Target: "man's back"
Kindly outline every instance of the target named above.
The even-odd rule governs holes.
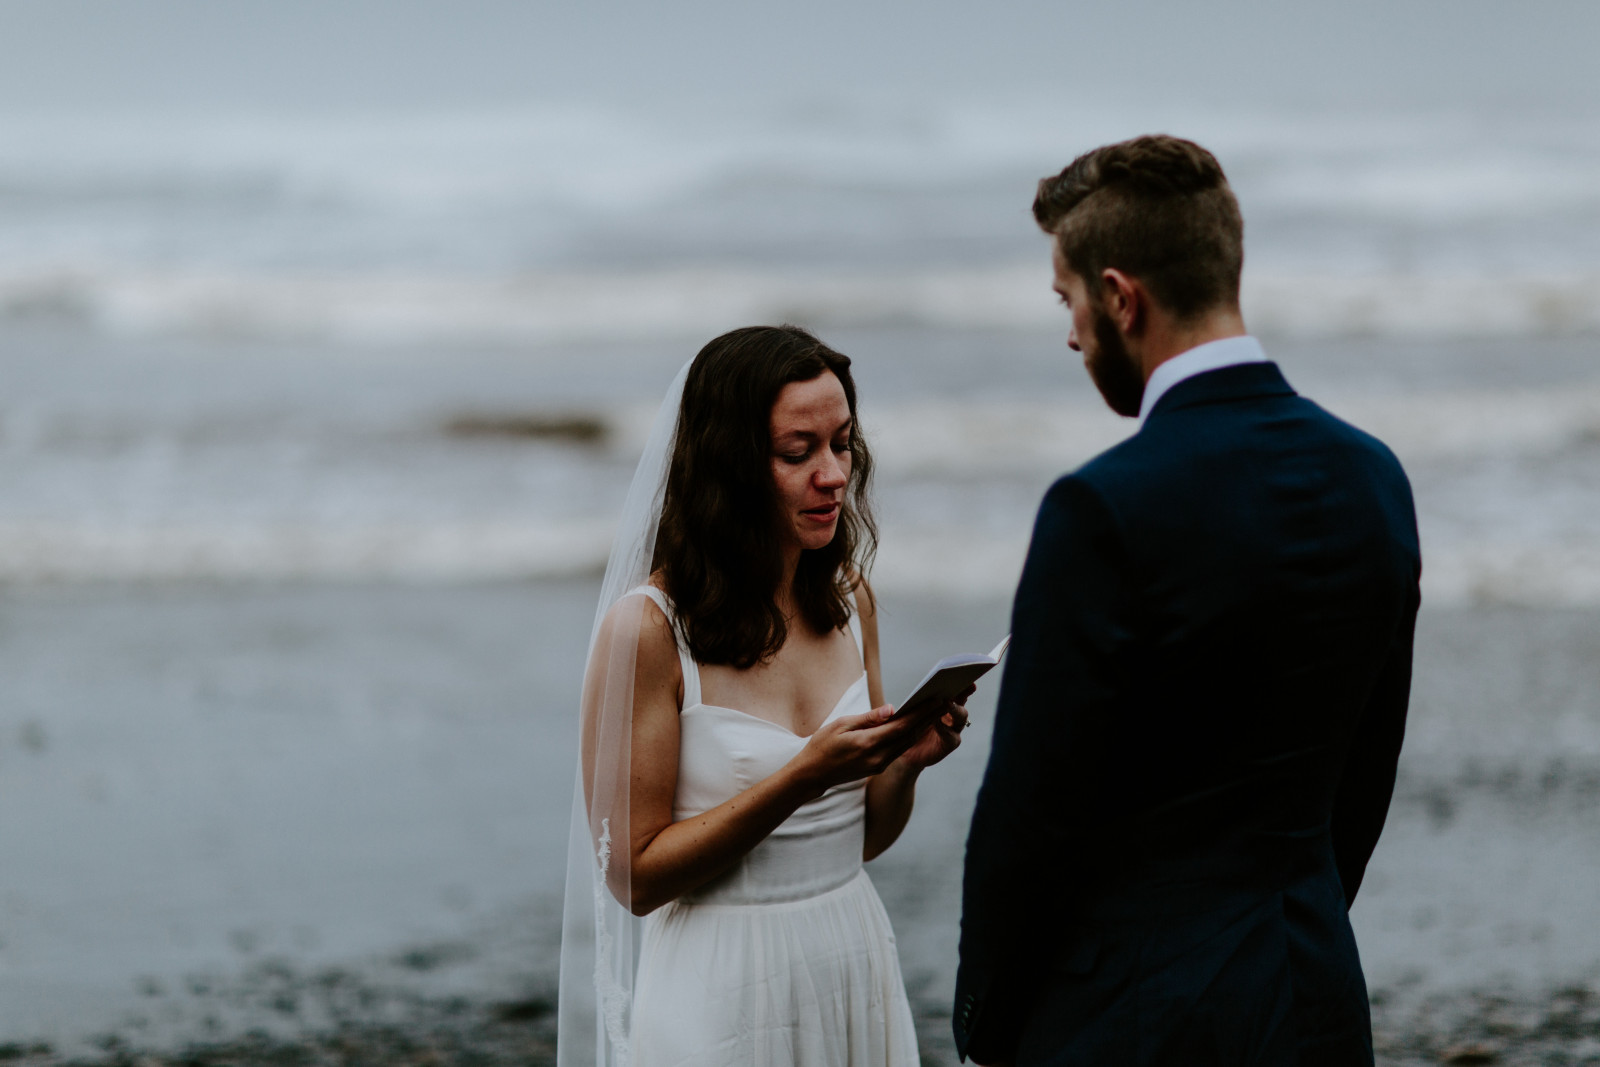
[[[1398,464],[1383,446],[1293,394],[1272,364],[1252,364],[1204,373],[1172,388],[1137,435],[1055,485],[1042,506],[1018,599],[991,760],[969,842],[957,1038],[1002,1048],[1020,1041],[1020,1063],[1358,1062],[1370,1056],[1364,985],[1346,915],[1386,813],[1404,720],[1420,564],[1409,488]]]

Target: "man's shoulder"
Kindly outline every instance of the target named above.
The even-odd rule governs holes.
[[[1371,476],[1403,488],[1409,494],[1409,482],[1399,458],[1381,439],[1329,411],[1311,398],[1296,394],[1284,402],[1306,428],[1292,447],[1324,450],[1329,453],[1338,453]]]
[[[1040,520],[1048,524],[1050,519],[1067,519],[1076,524],[1093,519],[1097,525],[1118,528],[1124,524],[1125,513],[1138,493],[1137,487],[1143,477],[1140,472],[1148,467],[1143,448],[1135,446],[1135,438],[1130,438],[1096,456],[1076,469],[1058,476],[1045,493],[1040,506]]]
[[[1306,397],[1291,393],[1239,404],[1198,405],[1164,413],[1147,421],[1138,431],[1057,480],[1046,499],[1076,496],[1095,499],[1111,514],[1128,521],[1154,507],[1164,513],[1182,510],[1184,500],[1200,506],[1224,486],[1260,477],[1279,460],[1291,464],[1317,455],[1328,470],[1346,470],[1368,484],[1388,486],[1383,492],[1400,500],[1410,497],[1410,485],[1398,458],[1381,440],[1333,414]]]
[[[1158,435],[1152,435],[1142,429],[1095,456],[1076,469],[1061,476],[1052,488],[1063,487],[1063,492],[1074,486],[1107,500],[1112,500],[1145,480],[1158,475],[1164,469],[1182,464],[1182,456]]]
[[[1310,399],[1300,398],[1305,405],[1316,412],[1333,433],[1337,435],[1347,446],[1366,455],[1371,461],[1388,469],[1401,478],[1406,477],[1399,459],[1386,443],[1374,435],[1328,411]]]
[[[1403,475],[1399,459],[1380,439],[1335,415],[1309,397],[1291,392],[1283,394],[1248,398],[1235,403],[1201,404],[1158,413],[1147,421],[1138,432],[1089,461],[1078,471],[1091,481],[1108,486],[1170,471],[1184,471],[1207,454],[1273,448],[1300,451],[1309,447],[1346,451]],[[1266,443],[1257,431],[1271,425]]]

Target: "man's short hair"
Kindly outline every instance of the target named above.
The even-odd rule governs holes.
[[[1055,238],[1067,266],[1086,280],[1092,294],[1099,295],[1101,271],[1111,267],[1141,280],[1158,303],[1180,320],[1193,320],[1216,306],[1237,306],[1243,255],[1243,222],[1236,199],[1216,158],[1191,140],[1153,134],[1097,148],[1078,157],[1058,175],[1041,180],[1032,210],[1040,227]]]

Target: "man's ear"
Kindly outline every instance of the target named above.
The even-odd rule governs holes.
[[[1142,326],[1145,318],[1147,297],[1143,287],[1136,279],[1114,268],[1106,268],[1101,272],[1102,295],[1102,305],[1124,336],[1135,335]]]

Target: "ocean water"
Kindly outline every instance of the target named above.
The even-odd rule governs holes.
[[[0,410],[0,578],[10,582],[355,580],[462,581],[563,577],[597,574],[659,392],[696,343],[592,342],[539,346],[357,347],[315,342],[105,338],[56,324],[4,331],[0,367],[9,385]],[[1481,340],[1266,339],[1291,381],[1331,410],[1389,442],[1412,474],[1427,557],[1424,581],[1429,602],[1588,606],[1600,601],[1600,368],[1589,336]],[[876,575],[886,589],[938,589],[955,596],[1002,595],[1015,584],[1037,500],[1053,479],[1131,432],[1132,423],[1107,413],[1057,331],[946,330],[920,326],[825,328],[822,335],[857,360],[863,429],[878,460],[876,501],[883,537]]]
[[[1086,147],[1146,129],[1143,119],[1097,108],[1074,117],[1024,98],[990,103],[750,104],[692,111],[644,102],[391,114],[0,113],[0,801],[0,1044],[44,1035],[66,1047],[109,1030],[191,1039],[210,1010],[179,992],[266,960],[382,968],[423,949],[460,962],[426,977],[475,996],[510,997],[547,986],[577,672],[593,588],[650,414],[673,372],[716,332],[752,322],[799,321],[854,358],[883,534],[874,580],[886,603],[886,680],[912,681],[934,657],[994,644],[1039,497],[1052,480],[1133,429],[1103,408],[1071,352],[1028,208],[1034,182]],[[1600,117],[1579,113],[1276,110],[1173,111],[1164,125],[1213,147],[1235,182],[1247,221],[1246,317],[1297,388],[1391,444],[1413,479],[1425,547],[1425,611],[1414,720],[1395,815],[1356,918],[1375,984],[1468,987],[1600,981],[1590,890],[1600,873],[1591,838],[1600,751],[1594,636],[1600,599]],[[984,743],[981,725],[945,789],[929,790],[904,844],[875,867],[925,1015],[948,994],[953,874]]]
[[[995,593],[1014,577],[1032,505],[1047,481],[1128,432],[1085,387],[1069,353],[1028,208],[1033,182],[1088,146],[1138,130],[1134,113],[1066,113],[1026,98],[999,102],[723,107],[565,105],[431,114],[0,114],[0,457],[0,576],[12,580],[532,577],[595,570],[648,413],[670,373],[712,335],[745,322],[798,321],[859,359],[866,428],[883,458],[884,582],[918,585],[935,572],[956,591]],[[1600,333],[1600,115],[1312,111],[1173,111],[1173,127],[1212,146],[1231,173],[1247,215],[1246,316],[1294,376],[1332,409],[1386,438],[1419,476],[1434,598],[1590,603],[1600,598],[1591,456],[1600,403],[1590,352]]]
[[[886,322],[1010,329],[1052,324],[1050,296],[1036,281],[1041,242],[1027,215],[1034,182],[1089,146],[1148,130],[1149,113],[1067,108],[1022,97],[979,104],[936,101],[722,107],[564,105],[432,114],[332,114],[305,118],[242,114],[0,114],[0,317],[79,321],[120,336],[173,333],[434,343],[463,338],[525,343],[600,338],[695,340],[735,322],[801,317],[819,326]],[[1426,110],[1311,113],[1309,111],[1167,109],[1162,125],[1208,144],[1226,165],[1249,218],[1247,305],[1257,328],[1293,335],[1516,335],[1594,332],[1600,235],[1600,116]]]

